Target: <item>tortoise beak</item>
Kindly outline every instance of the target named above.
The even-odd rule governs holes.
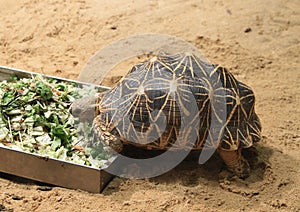
[[[96,98],[93,96],[89,96],[79,99],[75,100],[72,105],[70,109],[73,116],[80,119],[79,120],[82,122],[85,122],[92,123],[96,115]]]

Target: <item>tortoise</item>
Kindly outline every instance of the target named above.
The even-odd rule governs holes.
[[[121,152],[124,144],[128,144],[149,149],[162,150],[175,149],[202,150],[207,140],[217,151],[229,170],[241,178],[247,178],[250,173],[250,167],[248,161],[242,156],[242,149],[250,147],[261,138],[261,126],[260,121],[254,110],[255,97],[251,88],[239,81],[224,67],[206,62],[193,54],[187,53],[172,54],[160,53],[154,57],[134,66],[112,89],[98,94],[96,105],[96,118],[94,114],[95,104],[91,107],[85,107],[93,103],[85,100],[73,104],[73,112],[82,118],[89,115],[89,119],[93,118],[93,128],[95,133],[105,145],[109,146],[117,152]],[[211,134],[212,120],[214,113],[219,114],[223,113],[224,118],[223,122],[216,119],[222,125],[218,130],[219,142],[209,139]],[[225,111],[217,111],[211,99],[218,99],[221,95],[214,91],[212,84],[219,83],[219,88],[223,93]],[[184,116],[189,116],[191,99],[196,104],[196,112],[190,120],[198,119],[198,122],[182,122]],[[181,129],[189,129],[196,133],[196,140],[190,140],[188,130],[179,136]],[[158,122],[163,123],[165,127],[161,127]],[[213,81],[211,76],[215,76]]]

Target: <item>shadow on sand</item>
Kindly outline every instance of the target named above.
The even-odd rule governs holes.
[[[155,184],[161,184],[172,185],[179,184],[188,187],[195,187],[201,184],[205,185],[209,184],[217,186],[224,180],[232,180],[241,186],[259,182],[264,180],[266,171],[270,166],[269,159],[273,153],[272,149],[261,144],[256,144],[255,147],[248,148],[243,150],[243,155],[248,161],[251,167],[251,172],[249,177],[244,180],[238,178],[228,171],[227,170],[222,160],[216,152],[204,165],[198,164],[199,156],[201,152],[199,151],[192,151],[178,166],[162,175],[149,179],[149,181]],[[127,147],[126,156],[137,158],[150,158],[162,153],[162,151],[149,151],[134,147]],[[103,194],[108,195],[118,191],[121,184],[127,181],[127,179],[116,177],[108,186],[104,191]],[[136,166],[134,170],[138,169]]]

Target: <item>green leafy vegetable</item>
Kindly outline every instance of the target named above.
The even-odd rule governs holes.
[[[49,86],[42,82],[38,81],[38,83],[37,81],[35,85],[36,87],[36,93],[41,95],[43,99],[48,100],[52,98],[53,94],[51,90],[50,86]]]
[[[91,124],[85,123],[79,123],[78,119],[74,118],[70,112],[70,107],[73,101],[79,98],[83,97],[85,90],[77,88],[76,84],[53,79],[47,79],[38,75],[30,79],[28,78],[19,79],[15,76],[11,76],[10,80],[6,81],[0,82],[0,144],[21,150],[48,156],[74,162],[79,164],[99,167],[103,164],[103,160],[107,160],[111,156],[102,145],[95,146],[91,146],[94,140]]]

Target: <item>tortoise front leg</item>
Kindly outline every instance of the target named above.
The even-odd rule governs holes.
[[[223,160],[227,166],[229,170],[236,174],[239,177],[243,179],[247,178],[249,176],[250,172],[250,168],[249,164],[246,159],[242,156],[241,151],[241,149],[235,150],[226,150],[219,148],[218,151],[220,156]]]
[[[102,125],[100,121],[100,116],[97,116],[94,120],[93,126],[95,134],[103,145],[108,146],[116,152],[119,153],[123,150],[123,144],[119,138],[111,133],[105,126],[103,123]]]

